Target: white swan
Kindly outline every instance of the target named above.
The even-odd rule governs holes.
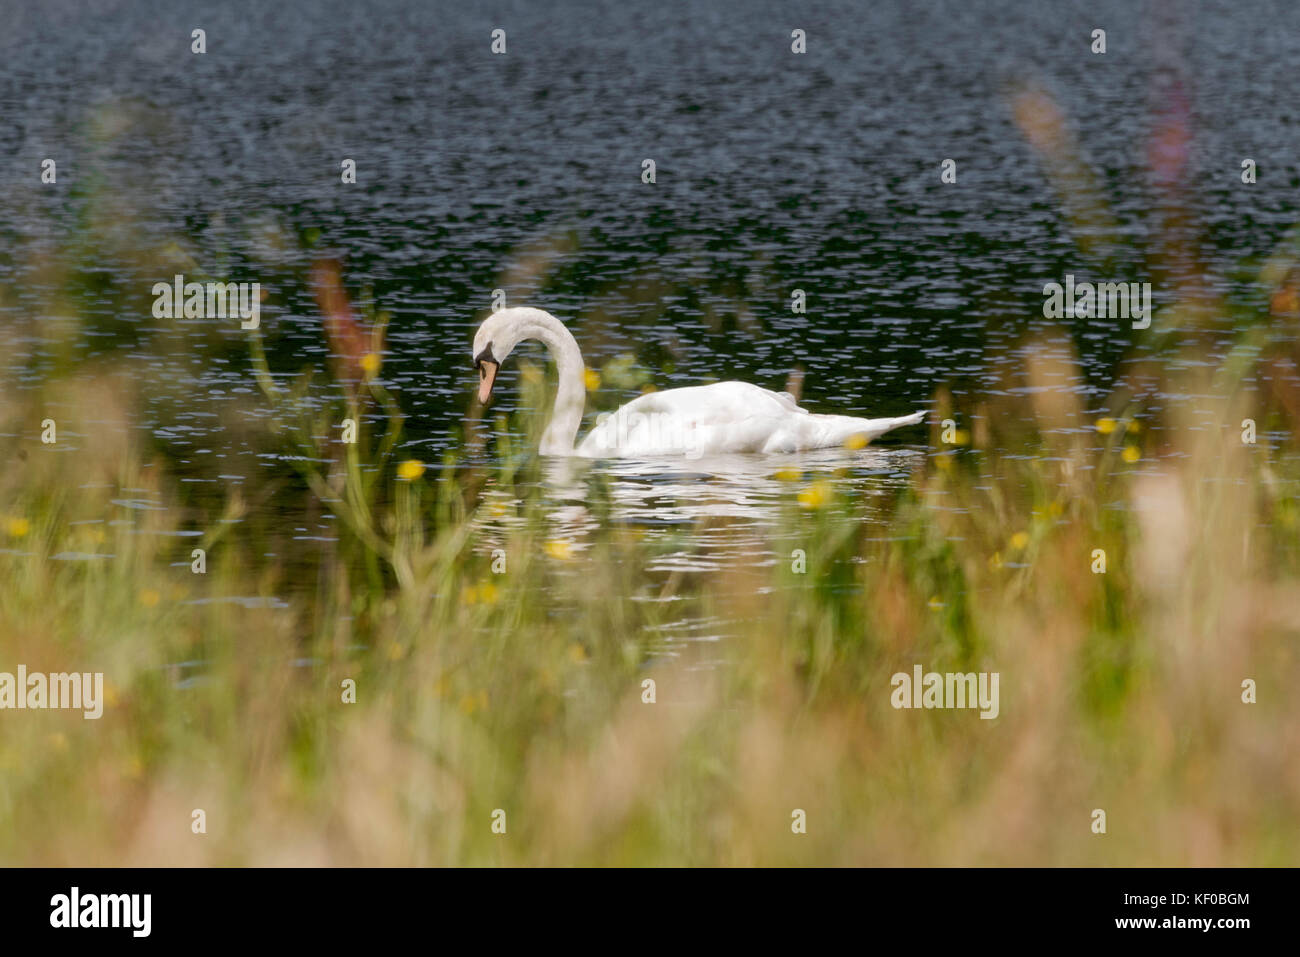
[[[841,445],[855,439],[869,441],[897,427],[922,422],[924,411],[897,418],[868,419],[837,415],[812,414],[798,406],[793,396],[734,381],[648,393],[601,419],[575,450],[574,444],[585,406],[584,362],[575,338],[557,318],[537,308],[516,307],[499,310],[482,323],[474,337],[473,360],[480,377],[479,400],[488,403],[499,367],[519,342],[530,339],[542,341],[557,362],[559,382],[553,414],[541,440],[540,453],[546,455],[597,458],[654,455],[684,455],[694,458],[704,454],[793,452]]]

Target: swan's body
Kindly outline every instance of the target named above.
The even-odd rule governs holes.
[[[791,395],[736,381],[673,389],[643,395],[601,419],[575,450],[574,444],[585,404],[584,364],[573,335],[554,316],[535,308],[519,307],[497,311],[481,325],[474,340],[474,359],[481,375],[480,401],[488,401],[498,366],[521,340],[536,339],[545,344],[557,362],[559,383],[553,416],[543,435],[540,451],[544,455],[574,455],[591,458],[656,455],[683,455],[695,457],[706,454],[795,452],[842,445],[858,437],[866,442],[900,426],[920,423],[925,412],[894,418],[868,419],[837,415],[818,415],[799,407]]]

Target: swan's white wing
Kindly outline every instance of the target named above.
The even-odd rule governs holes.
[[[866,419],[829,415],[813,415],[798,406],[791,394],[774,392],[744,382],[725,382],[705,386],[681,388],[643,395],[612,414],[599,417],[597,425],[577,449],[579,456],[600,457],[672,454],[695,456],[718,453],[787,452],[838,445],[854,434],[871,439],[895,427],[919,421],[923,413],[897,419]]]
[[[623,406],[621,410],[670,415],[696,419],[702,423],[720,424],[737,422],[747,417],[763,417],[778,418],[790,415],[809,415],[808,411],[799,407],[790,393],[771,391],[752,384],[736,381],[728,381],[703,386],[685,387],[646,394]]]
[[[610,415],[602,416],[577,450],[580,455],[595,457],[613,457],[625,455],[688,454],[759,451],[781,423],[793,416],[807,416],[789,397],[743,382],[726,382],[703,386],[687,387],[645,394]]]

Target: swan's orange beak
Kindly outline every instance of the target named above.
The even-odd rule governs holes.
[[[486,405],[490,399],[495,379],[499,366],[496,362],[489,360],[481,360],[478,364],[480,376],[480,384],[478,392],[479,403]]]

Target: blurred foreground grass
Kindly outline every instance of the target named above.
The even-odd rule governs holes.
[[[1029,342],[1020,379],[976,409],[956,409],[940,394],[927,467],[887,505],[885,529],[810,473],[791,482],[782,520],[770,530],[775,561],[669,578],[645,601],[653,547],[636,527],[610,520],[606,483],[589,477],[589,510],[601,519],[585,549],[554,538],[534,459],[502,448],[491,497],[473,470],[398,462],[374,422],[398,423],[383,390],[361,384],[317,420],[269,383],[267,441],[303,454],[303,482],[231,492],[220,513],[194,515],[168,462],[140,446],[130,425],[149,386],[113,367],[51,376],[39,389],[0,398],[5,470],[0,479],[0,670],[105,671],[110,693],[102,720],[56,711],[0,712],[0,864],[67,864],[879,864],[1283,865],[1300,859],[1300,555],[1296,442],[1289,396],[1247,398],[1241,384],[1267,363],[1294,361],[1294,316],[1267,328],[1243,325],[1239,355],[1220,367],[1172,361],[1145,371],[1186,401],[1147,415],[1122,381],[1101,416],[1083,410],[1067,386],[1078,374],[1071,356]],[[1001,673],[1001,715],[990,722],[967,710],[893,710],[889,676],[913,668]],[[339,516],[339,539],[299,566],[263,556],[286,549],[289,531],[274,525],[285,498]],[[652,628],[686,614],[744,623],[744,636],[661,659],[646,652]],[[367,416],[357,445],[341,446],[334,423],[364,407],[391,417]],[[42,446],[38,425],[56,405],[61,443]],[[951,414],[963,424],[959,445],[943,444],[938,421]],[[1273,439],[1244,445],[1239,423],[1249,416]],[[122,510],[120,502],[152,496],[169,508]],[[190,548],[208,549],[207,574],[190,572]],[[807,552],[806,575],[792,571],[791,541]],[[1107,811],[1107,834],[1091,833],[1093,809]],[[807,834],[791,833],[792,810],[807,812]],[[1258,704],[1241,702],[1246,678],[1258,683]],[[507,834],[492,833],[493,810],[506,811]],[[195,808],[206,811],[206,834],[190,831]],[[1106,550],[1107,572],[1093,574],[1094,549]],[[343,703],[343,681],[356,681],[356,704]],[[657,702],[643,703],[644,680],[656,682]],[[254,506],[274,493],[276,512]],[[183,523],[202,536],[173,537]]]

